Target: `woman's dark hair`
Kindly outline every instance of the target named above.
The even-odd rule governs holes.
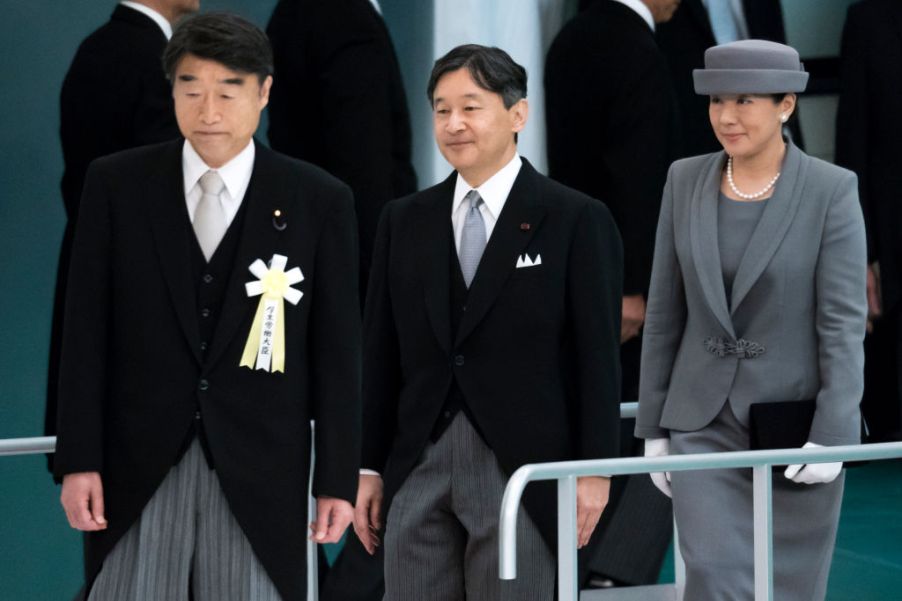
[[[202,59],[212,60],[236,72],[256,74],[260,83],[273,73],[273,58],[271,45],[265,33],[252,23],[243,18],[229,12],[211,12],[190,16],[177,25],[163,55],[163,66],[168,78],[173,82],[178,64],[185,55],[190,54]]]
[[[443,75],[466,67],[476,84],[486,90],[500,95],[506,109],[510,109],[518,101],[526,97],[527,91],[527,71],[514,61],[507,53],[499,48],[470,44],[456,47],[435,62],[427,87],[427,96],[431,106],[433,102],[433,95],[438,82]]]

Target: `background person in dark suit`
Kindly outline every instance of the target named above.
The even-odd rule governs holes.
[[[638,398],[641,333],[651,269],[655,231],[667,169],[673,157],[675,109],[666,59],[654,38],[655,23],[667,22],[677,7],[679,0],[594,0],[562,29],[552,44],[546,60],[545,81],[549,176],[604,202],[610,209],[624,242],[624,281],[621,330],[622,400],[632,402]],[[599,575],[590,579],[590,585],[635,584],[656,583],[672,532],[670,501],[644,477],[615,478],[611,503],[590,551],[589,570]],[[643,444],[632,436],[633,420],[622,420],[621,451],[627,456],[641,453]]]
[[[380,221],[365,314],[364,388],[365,394],[363,468],[355,511],[355,532],[371,552],[378,542],[377,530],[385,523],[386,600],[546,600],[554,595],[555,504],[553,487],[538,485],[527,489],[518,529],[519,579],[510,583],[498,580],[498,510],[507,477],[519,466],[534,462],[614,456],[617,451],[622,250],[615,224],[603,204],[540,175],[517,154],[516,135],[527,124],[526,71],[500,49],[471,45],[456,47],[435,63],[427,92],[433,108],[434,133],[440,150],[456,171],[441,184],[388,204]],[[581,478],[578,485],[579,545],[585,546],[608,500],[608,478]]]
[[[411,162],[411,133],[407,104],[398,61],[384,21],[371,0],[279,0],[266,29],[273,46],[277,84],[273,87],[269,109],[269,140],[275,150],[318,165],[350,186],[354,194],[360,245],[360,296],[364,299],[378,217],[387,201],[416,192],[416,177]],[[370,557],[355,537],[348,537],[339,555],[320,586],[320,601],[381,601],[384,593],[382,551]]]
[[[60,135],[65,165],[61,188],[67,219],[60,250],[51,335],[45,427],[46,435],[55,434],[59,360],[70,250],[86,171],[90,162],[101,156],[142,145],[174,139],[179,135],[174,113],[171,92],[161,65],[162,54],[175,22],[183,16],[198,9],[200,0],[139,0],[117,4],[109,21],[85,39],[80,46],[65,77],[60,99]]]
[[[55,475],[64,481],[61,499],[71,526],[86,531],[86,574],[92,601],[154,599],[207,601],[300,601],[305,598],[305,547],[311,419],[316,421],[316,461],[312,480],[318,515],[312,538],[319,542],[336,542],[351,519],[359,461],[359,318],[356,233],[350,189],[320,169],[268,150],[252,140],[272,82],[272,57],[265,34],[247,21],[224,12],[185,19],[177,28],[165,54],[179,126],[186,139],[144,147],[99,159],[89,170],[73,250],[61,366],[59,420]]]
[[[902,4],[889,0],[866,0],[849,7],[842,40],[842,74],[836,133],[836,163],[857,172],[859,184],[859,193],[868,232],[868,303],[871,334],[868,338],[866,366],[872,372],[867,374],[864,407],[868,416],[873,435],[881,439],[902,439],[902,315],[902,191],[902,162],[897,149],[902,130]]]
[[[273,149],[320,166],[350,186],[354,194],[360,238],[361,294],[364,298],[377,222],[382,208],[390,200],[416,191],[416,178],[411,162],[411,137],[409,117],[400,69],[385,23],[370,0],[279,0],[266,29],[274,48],[276,82],[269,107],[269,138]]]
[[[761,39],[785,43],[786,39],[780,0],[681,0],[680,5],[669,22],[660,26],[656,32],[659,44],[668,59],[679,108],[680,144],[677,149],[679,158],[717,151],[721,148],[709,125],[707,99],[694,93],[692,70],[704,68],[704,51],[717,44],[748,38]],[[794,141],[801,146],[801,139],[797,118],[789,124]]]

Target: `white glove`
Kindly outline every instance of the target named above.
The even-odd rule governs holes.
[[[811,484],[831,482],[837,478],[841,471],[843,464],[841,461],[834,463],[796,464],[788,466],[783,474],[786,478],[798,483]],[[824,446],[809,441],[801,448],[814,448]]]
[[[670,439],[668,438],[645,439],[644,450],[644,457],[663,457],[669,455]],[[654,485],[663,493],[668,497],[672,496],[670,481],[671,479],[670,472],[653,472],[649,474]]]

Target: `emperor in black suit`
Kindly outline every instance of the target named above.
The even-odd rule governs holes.
[[[555,505],[553,487],[538,485],[525,493],[525,507],[539,533],[522,572],[530,577],[505,589],[497,581],[497,512],[505,478],[524,463],[616,456],[619,392],[618,342],[623,254],[617,229],[603,204],[540,175],[516,154],[515,136],[526,123],[525,72],[500,49],[463,45],[437,61],[430,83],[436,139],[443,154],[458,170],[441,184],[388,204],[380,221],[365,314],[363,467],[381,475],[362,474],[355,514],[355,532],[371,550],[376,542],[371,532],[386,511],[386,599],[542,599],[553,593],[554,567],[539,563],[555,546]],[[585,545],[607,501],[608,479],[586,478],[579,484],[580,544]],[[430,481],[430,471],[450,455],[473,453],[476,446],[487,450],[490,460]],[[468,223],[479,211],[488,242],[468,277]],[[478,196],[462,225],[460,194],[471,187]],[[427,501],[449,481],[453,507]],[[464,492],[471,477],[479,492]],[[475,506],[486,514],[474,520]]]
[[[73,233],[78,214],[80,200],[88,165],[96,158],[134,147],[179,138],[170,89],[160,62],[167,40],[163,25],[171,32],[170,24],[186,13],[198,10],[198,0],[166,0],[155,4],[165,14],[143,7],[162,22],[134,8],[119,4],[114,10],[109,21],[90,35],[81,43],[65,77],[60,97],[60,134],[64,163],[61,189],[67,220],[60,249],[55,296],[48,377],[48,395],[45,430],[48,435],[55,434],[59,354],[62,332],[63,306]]]
[[[239,18],[216,13],[187,19],[176,31],[166,53],[180,127],[188,140],[138,148],[95,161],[89,172],[73,251],[62,362],[56,475],[63,480],[62,500],[72,526],[86,531],[86,572],[93,599],[109,563],[137,525],[153,518],[146,511],[198,440],[239,528],[228,536],[247,540],[254,552],[238,562],[259,561],[283,601],[305,599],[305,550],[311,419],[316,421],[316,460],[312,483],[319,513],[314,536],[318,542],[336,541],[351,518],[359,461],[359,308],[356,281],[357,253],[352,197],[348,188],[318,168],[275,153],[251,140],[271,84],[271,57],[264,33]],[[279,315],[284,333],[284,371],[244,367],[246,344],[256,353],[264,337],[250,335],[260,298],[250,296],[244,284],[260,277],[247,272],[252,262],[287,256],[287,267],[300,267],[303,278],[294,285],[303,295],[296,305],[286,300]],[[204,175],[224,173],[250,148],[254,152],[249,182],[233,221],[209,258],[198,227],[206,190],[192,216],[185,178],[189,149],[210,169]],[[159,571],[148,578],[153,583],[176,582],[167,600],[187,599],[189,583],[178,580],[170,548],[158,544],[161,557],[142,565]],[[214,561],[211,569],[191,563],[193,598],[211,598],[206,582],[236,582],[216,572],[230,567]],[[219,599],[275,599],[229,589]],[[182,518],[172,503],[155,526]],[[116,572],[105,577],[108,591],[131,575]],[[180,546],[196,527],[190,522],[174,539]]]

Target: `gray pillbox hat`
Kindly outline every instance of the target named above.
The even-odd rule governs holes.
[[[810,75],[804,70],[797,51],[789,46],[765,40],[742,40],[712,47],[705,51],[705,68],[693,70],[694,84],[696,93],[702,95],[727,94],[767,94],[801,92],[805,89]]]

